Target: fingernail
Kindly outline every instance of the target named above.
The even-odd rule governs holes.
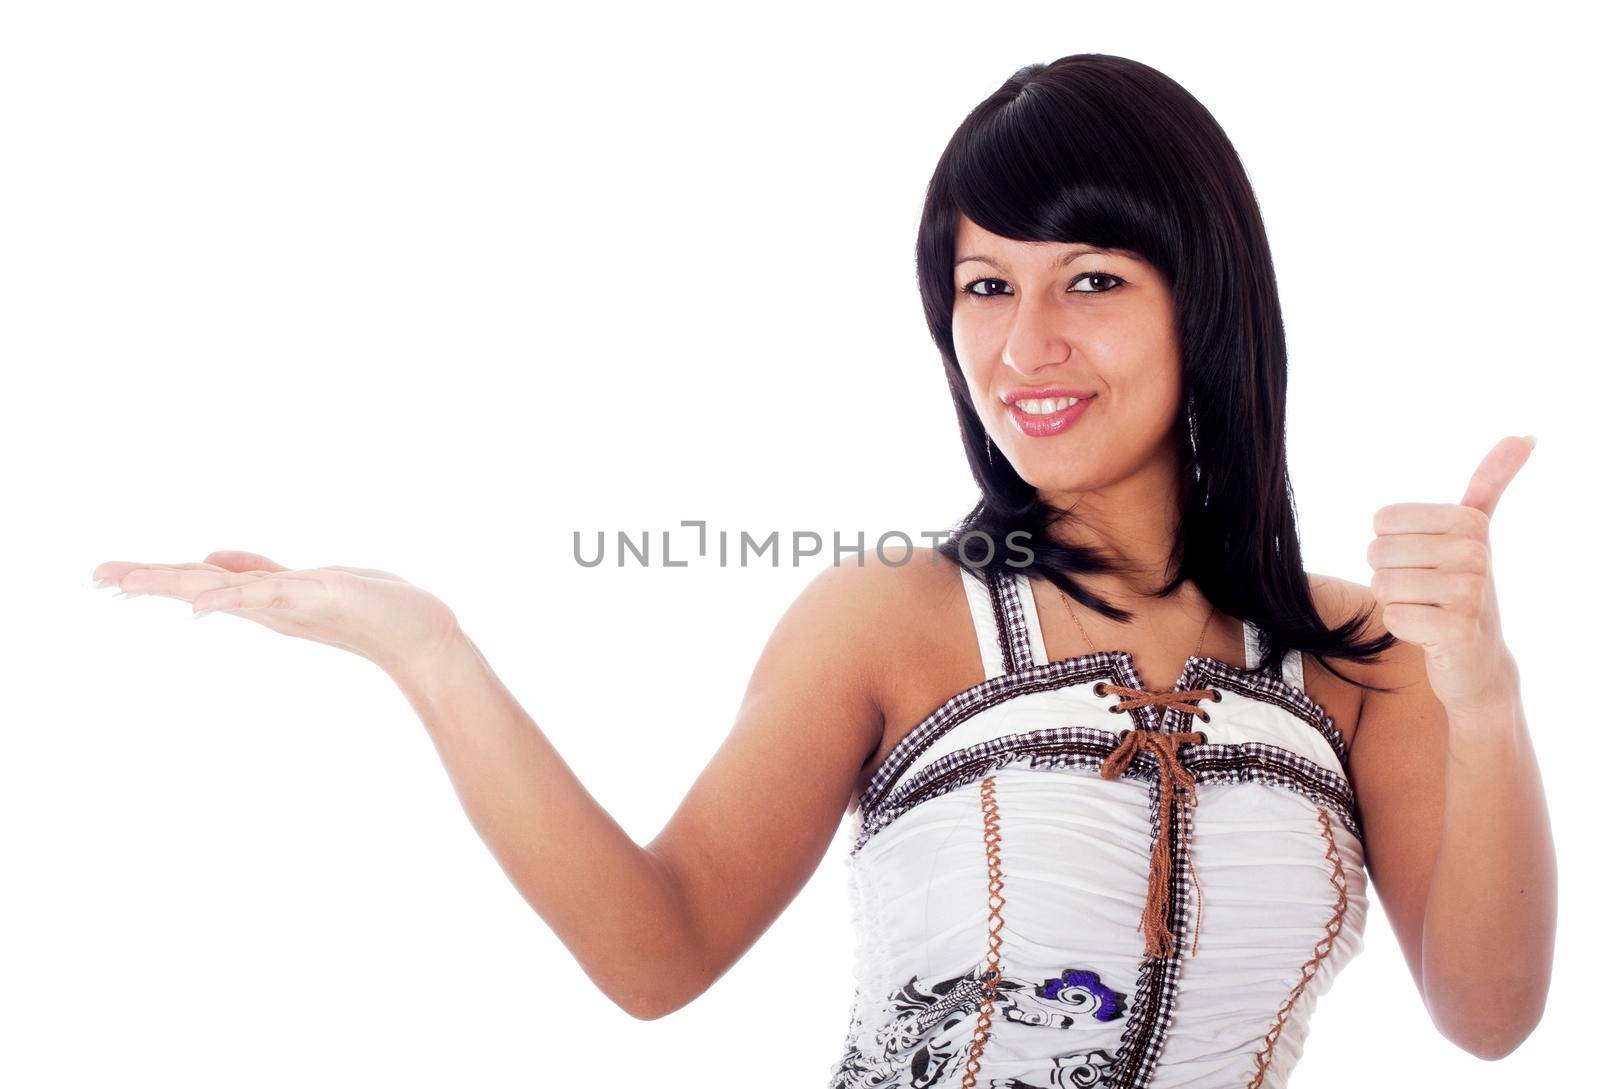
[[[140,596],[144,596],[144,592],[136,592],[120,591],[117,593],[112,595],[113,598],[130,598]]]
[[[203,609],[192,612],[192,619],[198,619],[210,614],[214,610],[208,609]]]
[[[1530,444],[1530,446],[1536,446],[1536,440],[1535,436],[1531,435],[1523,436]]]
[[[109,588],[117,585],[115,580],[108,578],[103,578],[84,584],[89,588],[96,589]]]

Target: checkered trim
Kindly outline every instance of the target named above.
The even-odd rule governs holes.
[[[1006,736],[970,746],[939,758],[896,789],[880,803],[860,805],[861,825],[851,854],[861,849],[877,832],[922,803],[969,784],[1014,763],[1026,760],[1032,768],[1098,768],[1116,747],[1119,736],[1100,729],[1081,727],[1062,727]],[[1129,764],[1124,775],[1133,778],[1149,778],[1157,774],[1156,758],[1141,749]]]
[[[1347,743],[1330,715],[1302,689],[1290,684],[1263,670],[1248,671],[1219,660],[1204,657],[1192,659],[1180,680],[1178,688],[1216,687],[1279,706],[1304,721],[1320,734],[1333,751],[1341,767],[1348,770],[1349,756]],[[1188,719],[1187,712],[1174,712]]]
[[[1083,657],[1063,660],[991,678],[954,695],[928,716],[896,744],[862,790],[860,804],[863,813],[875,807],[888,789],[910,764],[935,741],[956,726],[984,710],[1022,694],[1056,689],[1088,680],[1115,677],[1120,682],[1117,659],[1111,654],[1098,653]]]
[[[1356,839],[1364,844],[1364,834],[1354,790],[1348,779],[1310,760],[1277,746],[1259,742],[1243,742],[1233,744],[1197,745],[1184,748],[1184,765],[1195,777],[1198,784],[1222,782],[1251,782],[1293,790],[1333,812]]]
[[[990,564],[984,568],[984,581],[988,589],[997,627],[1005,671],[1010,673],[1035,666],[1027,622],[1018,589],[1019,574]]]
[[[1341,767],[1348,771],[1349,754],[1346,742],[1331,716],[1300,687],[1260,668],[1244,669],[1207,656],[1191,656],[1175,686],[1179,689],[1206,687],[1212,684],[1282,707],[1317,731],[1332,749]],[[995,602],[995,614],[1003,646],[1009,638],[1014,648],[1007,652],[1007,671],[1011,671],[1013,659],[1025,668],[1033,662],[1027,619],[1019,600],[1025,574],[1013,571],[995,571],[991,566],[988,585]],[[1172,732],[1189,731],[1192,715],[1172,708],[1147,706],[1134,712],[1143,728]],[[1113,682],[1139,688],[1146,687],[1136,674],[1129,651],[1112,650],[1061,661],[1087,661],[1100,656],[1116,659],[1121,669]],[[1266,637],[1255,625],[1246,620],[1247,644],[1252,636],[1258,646],[1254,654],[1247,653],[1247,661],[1259,660],[1260,648]]]
[[[850,853],[855,854],[878,832],[921,803],[971,783],[1006,766],[1023,761],[1033,770],[1097,769],[1117,746],[1120,734],[1092,727],[1058,727],[1013,734],[979,743],[946,754],[872,804],[861,803],[859,831]],[[1182,765],[1194,775],[1198,784],[1217,782],[1253,782],[1295,791],[1334,812],[1358,840],[1364,839],[1352,786],[1344,777],[1287,749],[1261,742],[1245,742],[1230,744],[1186,744],[1179,747]],[[1147,778],[1156,775],[1155,757],[1142,750],[1128,766],[1124,777]]]
[[[860,807],[865,814],[880,805],[903,772],[939,738],[979,713],[1019,695],[1056,689],[1095,680],[1107,680],[1129,687],[1141,687],[1127,652],[1109,651],[1060,660],[991,678],[952,696],[901,739],[869,779],[861,794]],[[1192,658],[1179,680],[1179,689],[1213,687],[1282,707],[1313,727],[1334,752],[1348,780],[1348,748],[1332,717],[1300,690],[1275,679],[1268,673],[1246,671],[1211,658]],[[1194,714],[1168,706],[1146,706],[1128,712],[1139,727],[1168,733],[1187,731],[1195,727]],[[1320,775],[1334,781],[1340,777],[1322,768]]]
[[[1159,827],[1159,779],[1152,756],[1152,781],[1150,785],[1150,820],[1153,856],[1157,839],[1163,835],[1168,836],[1172,868],[1167,890],[1167,916],[1174,943],[1174,956],[1143,958],[1125,1029],[1105,1082],[1108,1089],[1147,1089],[1153,1077],[1171,1023],[1182,956],[1189,932],[1188,907],[1193,881],[1190,853],[1185,846],[1185,837],[1190,831],[1188,807],[1175,797],[1167,828]],[[1181,753],[1193,746],[1180,746]]]

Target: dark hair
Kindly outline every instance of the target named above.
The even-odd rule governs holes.
[[[1190,579],[1221,612],[1252,621],[1263,634],[1261,667],[1277,674],[1289,647],[1324,656],[1368,661],[1397,642],[1390,633],[1357,642],[1372,609],[1330,630],[1318,614],[1302,563],[1285,452],[1286,344],[1272,261],[1257,201],[1237,153],[1212,114],[1177,82],[1147,65],[1113,55],[1079,54],[1019,69],[965,118],[948,143],[930,180],[917,239],[917,271],[926,319],[943,359],[965,449],[982,497],[938,552],[972,570],[960,537],[981,531],[997,544],[1024,530],[1033,559],[1005,564],[1046,578],[1077,602],[1122,622],[1132,616],[1076,583],[1073,572],[1122,571],[1124,566],[1108,552],[1054,541],[1045,531],[1071,514],[1050,506],[991,445],[958,364],[952,334],[954,247],[960,214],[994,234],[1018,240],[1081,243],[1134,251],[1163,274],[1176,300],[1185,410],[1174,426],[1181,467],[1175,575],[1157,594],[1165,598]]]

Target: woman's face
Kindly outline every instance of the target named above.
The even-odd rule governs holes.
[[[957,233],[953,341],[971,398],[992,441],[1022,478],[1046,496],[1100,489],[1127,478],[1169,446],[1180,411],[1182,388],[1176,309],[1168,286],[1157,269],[1133,254],[1065,243],[1021,242],[990,233],[963,216]],[[1086,398],[1074,407],[1065,408],[1069,395]]]

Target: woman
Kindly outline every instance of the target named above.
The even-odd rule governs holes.
[[[787,611],[760,657],[732,732],[658,837],[639,847],[587,792],[438,599],[386,572],[344,566],[293,571],[253,553],[217,552],[195,565],[102,564],[95,575],[129,593],[165,594],[362,654],[390,673],[424,721],[474,824],[520,891],[607,995],[637,1018],[658,1018],[694,1000],[739,959],[806,883],[846,813],[855,832],[849,862],[859,940],[856,997],[832,1086],[1282,1086],[1300,1055],[1314,1002],[1361,947],[1370,872],[1434,1021],[1450,1040],[1486,1059],[1508,1054],[1538,1023],[1548,985],[1554,924],[1554,853],[1511,656],[1501,637],[1488,564],[1488,516],[1532,443],[1507,438],[1483,461],[1461,504],[1396,504],[1376,514],[1372,588],[1302,571],[1284,454],[1285,344],[1268,246],[1254,197],[1233,148],[1208,112],[1170,78],[1126,59],[1084,54],[1021,69],[965,119],[936,166],[918,237],[918,279],[982,499],[948,542],[905,558],[825,569]]]

